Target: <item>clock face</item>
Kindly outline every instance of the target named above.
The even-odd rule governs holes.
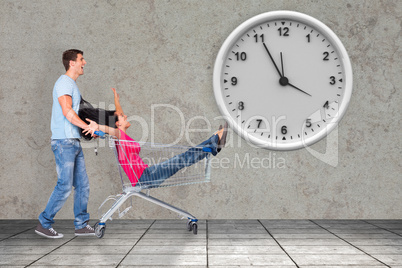
[[[221,112],[234,130],[246,140],[260,147],[278,150],[291,150],[307,146],[323,138],[337,125],[347,108],[352,93],[352,73],[351,66],[347,53],[339,39],[327,26],[315,19],[304,14],[288,11],[277,11],[262,14],[251,19],[242,24],[230,35],[222,46],[217,57],[214,70],[214,89],[215,97]]]

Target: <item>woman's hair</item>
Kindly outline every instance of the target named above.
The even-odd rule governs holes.
[[[71,60],[76,61],[78,53],[79,54],[83,55],[83,51],[75,49],[71,49],[63,52],[62,61],[64,66],[67,72],[69,68],[69,64]]]
[[[116,127],[116,123],[118,120],[118,116],[116,115],[114,110],[107,110],[99,108],[94,108],[90,103],[86,101],[81,97],[81,100],[78,115],[80,119],[87,123],[89,123],[90,122],[86,121],[87,118],[95,122],[100,125],[106,125],[113,128],[118,128]],[[84,134],[82,133],[83,129],[80,129],[81,137],[82,137],[87,140],[91,140],[92,139],[91,134]]]

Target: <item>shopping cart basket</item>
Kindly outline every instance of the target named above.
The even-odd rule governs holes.
[[[94,225],[95,233],[98,238],[102,238],[105,232],[107,220],[112,220],[112,215],[117,212],[117,216],[121,218],[132,208],[133,204],[132,197],[137,196],[179,214],[183,219],[187,219],[187,229],[197,235],[197,219],[189,213],[183,210],[150,196],[150,189],[171,186],[178,186],[197,183],[209,182],[211,169],[210,156],[211,149],[207,147],[194,147],[174,145],[157,144],[153,143],[122,140],[113,137],[109,137],[109,145],[113,150],[117,160],[119,172],[123,188],[121,194],[114,195],[107,197],[98,209],[100,220]],[[170,172],[169,177],[159,172],[148,176],[146,180],[138,178],[138,170],[145,166],[151,167],[157,165],[165,165],[164,170]],[[181,156],[190,150],[201,150],[206,155],[202,160],[190,165],[189,163],[181,162]],[[113,204],[108,211],[102,214],[102,209],[108,201],[113,201]],[[129,199],[131,204],[124,208],[120,207]],[[174,157],[176,161],[168,161]]]

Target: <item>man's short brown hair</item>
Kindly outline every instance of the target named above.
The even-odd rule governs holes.
[[[71,60],[74,61],[77,59],[77,55],[79,54],[83,55],[83,51],[75,49],[71,49],[64,52],[63,53],[62,60],[65,68],[67,72],[69,68],[69,64]]]

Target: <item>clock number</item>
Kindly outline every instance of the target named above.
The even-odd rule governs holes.
[[[306,120],[306,127],[309,128],[312,126],[311,119],[310,118]]]
[[[329,54],[329,52],[325,52],[322,54],[326,56],[322,59],[325,61],[328,61],[329,59],[328,60]]]
[[[237,61],[242,60],[240,61],[245,61],[247,57],[246,53],[244,52],[238,53],[240,52],[236,52],[235,54]]]
[[[238,104],[238,109],[240,110],[244,110],[244,102],[240,101]]]
[[[236,77],[232,77],[231,80],[231,85],[235,86],[236,84],[237,86],[237,78]]]
[[[286,126],[282,126],[281,131],[281,133],[285,135],[286,133],[287,135],[287,127]]]
[[[326,101],[324,105],[323,106],[324,108],[329,109],[329,101]]]
[[[281,27],[277,30],[279,31],[279,35],[282,36],[289,36],[289,29],[288,27],[284,27],[282,31],[282,27]]]
[[[337,79],[333,76],[331,76],[330,79],[331,80],[330,83],[331,85],[335,85],[336,81],[335,79]]]
[[[307,38],[308,43],[310,43],[310,34],[309,34],[306,36]]]
[[[261,122],[262,124],[262,119],[258,119],[256,120],[258,123],[257,128],[260,128]]]
[[[256,44],[257,42],[258,44],[259,37],[260,37],[262,43],[264,43],[264,34],[262,34],[259,36],[256,34],[254,36]]]

